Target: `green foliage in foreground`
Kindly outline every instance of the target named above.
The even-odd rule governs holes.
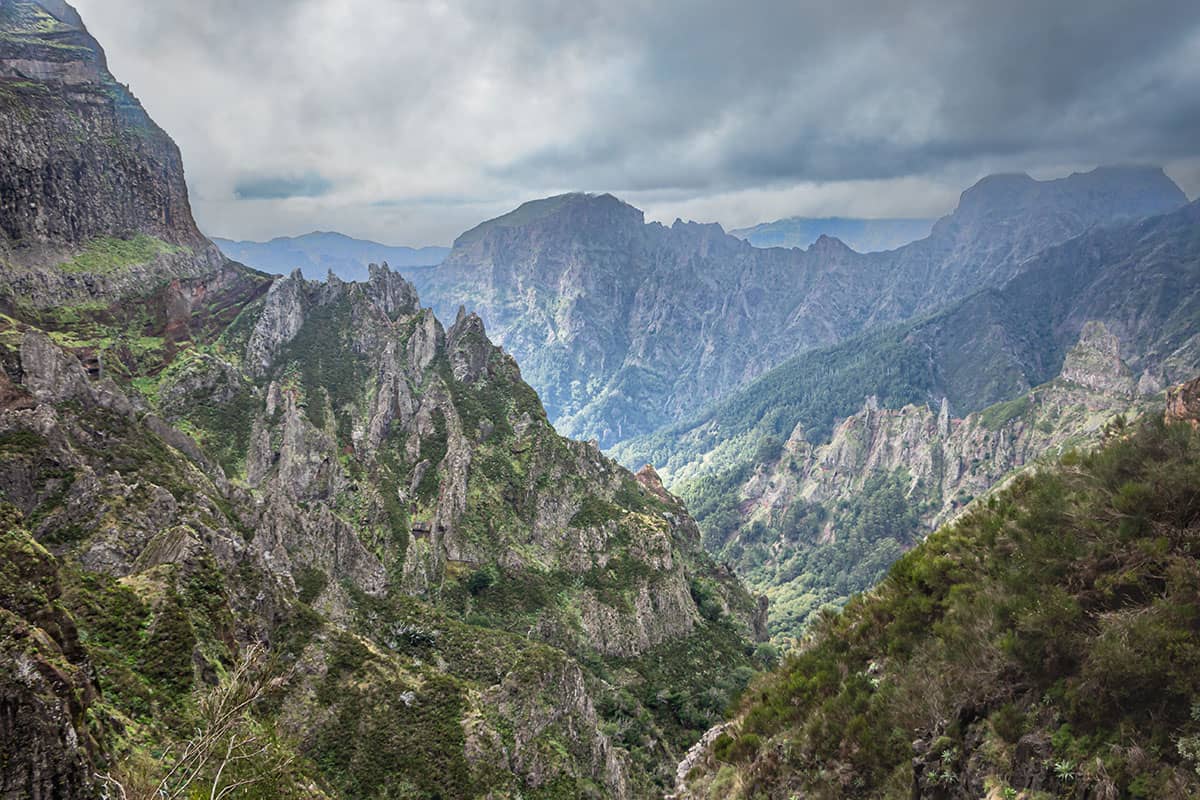
[[[715,797],[910,797],[914,787],[913,740],[924,739],[927,753],[921,786],[972,786],[1014,797],[1037,781],[1043,796],[1144,798],[1196,797],[1200,791],[1200,714],[1200,580],[1200,434],[1190,427],[1153,421],[1092,455],[1068,454],[1057,469],[1025,477],[958,523],[944,528],[899,560],[876,591],[853,600],[842,613],[821,616],[806,647],[746,694],[736,727],[692,780]]]
[[[126,268],[145,264],[163,254],[184,252],[182,248],[170,244],[155,237],[140,233],[131,238],[101,237],[91,240],[80,254],[59,266],[60,271],[71,273],[110,274]]]

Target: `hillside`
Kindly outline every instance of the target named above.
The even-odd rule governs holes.
[[[1200,480],[1200,443],[1194,414],[1200,383],[1194,382],[1172,396],[1170,422],[1158,415],[1132,430],[1116,432],[1096,453],[1068,453],[1057,466],[1024,477],[958,522],[943,528],[899,561],[876,590],[851,602],[842,613],[823,615],[800,651],[748,692],[732,724],[713,731],[681,766],[680,798],[991,798],[1081,797],[1186,798],[1200,794],[1200,718],[1195,701],[1200,671],[1196,527],[1200,522],[1195,490]]]
[[[213,240],[227,257],[256,269],[273,274],[288,274],[298,268],[309,280],[322,280],[330,273],[345,281],[365,281],[368,277],[368,265],[386,263],[393,268],[425,267],[439,264],[450,251],[446,247],[395,247],[331,232],[314,232],[296,237],[278,237],[266,242],[239,241],[217,238]]]
[[[765,636],[765,609],[703,552],[695,522],[650,469],[634,477],[591,446],[559,437],[513,359],[491,344],[478,316],[461,313],[448,328],[420,303],[412,285],[385,267],[371,268],[365,282],[270,276],[227,260],[195,231],[175,147],[122,92],[108,92],[102,53],[66,4],[5,1],[0,7],[0,91],[7,105],[0,173],[26,193],[0,215],[7,238],[0,273],[0,694],[0,797],[191,796],[205,781],[205,797],[246,780],[240,795],[270,797],[649,797],[661,794],[677,756],[716,720],[753,672],[755,639]],[[97,181],[80,193],[74,179]]]
[[[1176,210],[1187,198],[1158,168],[1112,167],[1041,183],[1026,176],[995,176],[964,192],[957,211],[937,223],[928,237],[888,253],[861,254],[826,236],[805,250],[758,249],[712,225],[645,223],[642,212],[609,195],[567,195],[535,201],[463,234],[440,267],[413,275],[422,294],[442,316],[465,304],[479,313],[502,346],[517,357],[560,431],[569,435],[597,439],[604,448],[685,419],[799,353],[846,341],[867,331],[925,315],[987,287],[998,287],[1024,269],[1024,261],[1050,246],[1095,228]]]

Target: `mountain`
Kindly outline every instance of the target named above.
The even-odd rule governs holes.
[[[275,274],[287,274],[299,268],[307,279],[323,280],[329,272],[346,281],[363,281],[367,279],[369,264],[387,263],[394,268],[420,267],[438,265],[449,252],[449,248],[437,247],[394,247],[330,232],[315,232],[297,237],[278,237],[267,242],[239,241],[217,238],[213,240],[225,255],[234,260],[265,272]]]
[[[6,1],[0,4],[0,138],[5,156],[0,163],[0,261],[4,266],[0,294],[40,307],[68,297],[82,301],[95,291],[114,291],[170,276],[197,274],[221,263],[220,253],[199,232],[191,216],[180,153],[174,143],[148,116],[134,96],[109,73],[104,52],[67,4]]]
[[[1199,407],[1200,381],[1174,392],[1168,421],[1159,413],[1136,428],[1119,431],[1096,453],[1068,452],[1057,465],[1024,477],[954,524],[944,527],[900,560],[875,590],[854,600],[840,613],[821,615],[803,648],[746,694],[732,723],[711,730],[679,766],[679,800],[714,797],[885,798],[1151,797],[1183,800],[1200,795],[1200,710],[1194,700],[1200,690],[1200,601],[1195,536],[1199,516],[1194,494],[1200,475],[1200,436],[1194,412],[1181,420],[1176,413]]]
[[[800,352],[842,342],[865,331],[929,313],[988,286],[999,286],[1020,272],[1024,261],[1047,247],[1098,227],[1177,209],[1187,198],[1158,168],[1103,168],[1044,183],[1022,175],[987,178],[963,194],[957,212],[937,222],[929,237],[888,253],[861,254],[825,236],[806,250],[758,249],[712,225],[644,223],[643,213],[609,195],[568,195],[532,202],[461,235],[441,267],[413,275],[424,298],[443,316],[463,304],[480,312],[500,344],[519,359],[558,428],[569,435],[596,438],[603,448],[686,417]]]
[[[6,0],[0,6],[1,157],[3,256],[0,272],[0,714],[0,797],[193,796],[242,786],[241,795],[279,798],[420,797],[631,798],[661,795],[678,755],[716,721],[770,651],[754,651],[766,632],[765,607],[702,551],[696,524],[650,468],[634,476],[589,445],[559,437],[513,359],[491,344],[477,315],[458,313],[448,328],[420,303],[413,285],[386,267],[371,268],[364,282],[270,276],[226,259],[197,231],[188,211],[177,150],[103,67],[103,54],[69,5]]]
[[[862,253],[892,250],[928,236],[934,223],[933,219],[864,219],[833,217],[823,218],[791,217],[746,228],[730,230],[730,235],[746,240],[755,247],[807,248],[823,236],[839,239],[852,249]]]
[[[932,530],[988,496],[1017,472],[1056,457],[1066,450],[1096,442],[1114,426],[1161,405],[1161,394],[1143,395],[1120,355],[1118,340],[1100,323],[1090,323],[1068,355],[1060,376],[1029,393],[958,419],[952,418],[944,401],[939,409],[915,403],[896,409],[881,408],[876,398],[869,397],[860,411],[840,422],[827,442],[809,441],[802,425],[781,445],[759,445],[754,463],[720,477],[681,487],[700,523],[710,550],[735,567],[753,589],[765,593],[771,600],[771,631],[778,637],[798,636],[817,612],[827,605],[842,606],[852,594],[867,590],[883,578],[891,564]]]
[[[684,422],[622,445],[613,451],[620,461],[657,464],[670,484],[713,472],[743,458],[765,436],[787,437],[801,424],[810,440],[829,436],[836,422],[858,411],[867,396],[876,395],[883,407],[898,408],[911,402],[938,405],[946,397],[952,414],[963,415],[1018,396],[1057,376],[1088,322],[1101,322],[1118,339],[1121,351],[1143,390],[1151,393],[1189,376],[1200,356],[1200,202],[1193,202],[1174,212],[1154,218],[1102,228],[1067,241],[1023,262],[1021,273],[999,288],[983,290],[918,321],[878,330],[836,346],[801,354]]]
[[[772,597],[775,635],[795,635],[822,606],[869,588],[905,549],[1017,468],[1095,434],[1111,416],[1134,413],[1159,391],[1200,369],[1200,203],[1169,215],[1087,233],[1025,262],[1025,271],[1000,289],[983,291],[933,316],[795,358],[687,422],[614,448],[619,461],[656,464],[697,516],[710,549],[735,564],[753,587]]]

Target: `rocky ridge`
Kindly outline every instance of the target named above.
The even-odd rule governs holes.
[[[1022,271],[1024,261],[1044,249],[1096,228],[1175,210],[1187,202],[1181,191],[1157,168],[1106,168],[1043,183],[1024,176],[996,176],[965,191],[957,211],[937,223],[928,237],[888,253],[858,254],[836,239],[821,237],[806,250],[756,249],[714,225],[645,223],[642,212],[609,195],[567,195],[535,201],[463,234],[440,267],[413,275],[423,295],[443,317],[465,301],[480,313],[499,342],[519,359],[558,428],[573,436],[597,438],[603,448],[684,418],[800,352],[840,342],[871,329],[926,314],[984,288],[999,286]]]
[[[658,721],[641,705],[677,683],[649,666],[723,640],[722,670],[747,661],[743,648],[758,609],[731,576],[706,563],[696,528],[677,499],[648,490],[589,445],[559,439],[511,360],[488,342],[478,318],[465,314],[446,332],[402,278],[381,267],[367,284],[314,284],[295,276],[278,280],[212,342],[186,341],[163,370],[124,385],[101,369],[96,377],[50,334],[10,317],[3,330],[9,408],[0,415],[5,494],[36,542],[46,542],[78,573],[150,606],[149,629],[199,579],[216,583],[218,629],[193,617],[185,650],[200,675],[216,672],[237,638],[273,638],[314,612],[318,627],[290,646],[315,677],[300,680],[282,709],[281,724],[306,716],[305,692],[327,694],[333,681],[365,679],[330,671],[331,648],[351,648],[361,671],[436,655],[456,682],[442,688],[454,695],[462,681],[478,681],[477,713],[521,723],[476,727],[462,745],[436,745],[437,756],[462,764],[462,786],[500,787],[516,779],[529,789],[560,781],[593,780],[607,797],[644,796],[668,750],[640,737],[618,743],[596,732],[596,700],[614,692],[574,659],[625,664],[632,711],[665,737],[688,735],[671,710]],[[376,724],[360,707],[354,714],[334,712],[293,728],[305,753],[326,754],[329,725]],[[473,665],[456,649],[481,636],[495,650]],[[493,752],[516,752],[503,780],[491,774]],[[99,754],[119,758],[102,726],[75,731],[105,743]],[[572,758],[554,767],[545,760],[565,735]],[[100,708],[128,714],[103,680]],[[536,722],[537,696],[566,713]],[[149,741],[164,734],[146,722],[134,728]],[[329,775],[333,791],[361,791]],[[174,685],[191,686],[191,667]],[[504,743],[500,751],[471,741]],[[516,656],[520,670],[501,666]],[[557,679],[534,678],[548,668]]]

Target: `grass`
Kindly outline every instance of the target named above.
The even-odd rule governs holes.
[[[183,253],[185,248],[172,245],[157,238],[144,234],[138,234],[129,239],[113,237],[99,237],[89,242],[81,253],[71,260],[60,265],[59,269],[63,272],[71,274],[86,274],[107,275],[117,273],[124,269],[148,263],[161,255]]]

